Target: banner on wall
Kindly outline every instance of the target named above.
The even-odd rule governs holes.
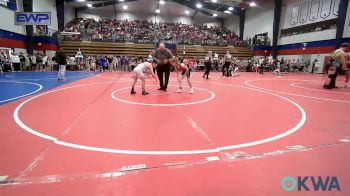
[[[288,4],[286,10],[286,20],[283,27],[284,29],[313,23],[337,18],[338,16],[339,4],[342,0],[297,0],[299,1],[294,1]]]
[[[300,5],[296,5],[298,6],[294,6],[292,9],[291,18],[290,24],[292,25],[296,25],[298,23],[298,19],[299,13]]]
[[[310,14],[309,19],[312,21],[316,20],[318,17],[319,11],[319,7],[320,1],[318,0],[313,0],[312,2],[311,0]]]
[[[175,44],[168,43],[164,43],[165,47],[171,51],[174,56],[177,56],[177,45]],[[159,47],[160,43],[158,41],[155,45],[155,49],[157,49]]]
[[[301,6],[301,9],[300,13],[299,22],[302,23],[302,24],[306,22],[308,18],[309,8],[309,2],[305,2],[307,3],[303,3]]]
[[[331,11],[332,1],[330,0],[322,0],[321,11],[320,17],[325,19],[326,18],[329,16],[330,16]]]
[[[333,5],[334,3],[333,8],[333,15],[338,16],[339,7],[340,1],[341,0],[334,0]]]
[[[15,15],[15,25],[51,25],[51,13],[49,12],[16,12]]]

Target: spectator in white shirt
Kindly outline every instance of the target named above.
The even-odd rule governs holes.
[[[12,70],[15,71],[19,71],[20,69],[20,60],[19,56],[15,53],[12,53],[11,59],[12,67],[13,65]]]
[[[43,63],[42,61],[43,70],[47,69],[46,68],[46,67],[48,60],[48,56],[46,55],[44,55],[42,59]]]
[[[37,68],[37,67],[36,64],[37,66],[36,60],[36,56],[34,55],[32,55],[30,59],[31,61],[31,70],[36,70]]]
[[[29,60],[29,55],[25,55],[25,63],[26,67],[25,70],[29,70],[31,66],[30,59]]]

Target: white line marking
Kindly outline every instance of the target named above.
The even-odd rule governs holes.
[[[0,181],[3,181],[7,179],[9,177],[7,176],[0,176]]]
[[[206,160],[209,161],[217,161],[221,159],[217,156],[209,156],[211,157],[206,157]]]
[[[104,173],[96,175],[96,177],[108,178],[113,177],[117,177],[125,175],[125,172],[110,172],[108,173]]]
[[[273,90],[259,87],[251,84],[249,83],[255,81],[270,80],[274,80],[272,79],[256,79],[254,80],[249,80],[245,81],[245,85],[249,86],[250,87],[264,91],[266,91],[278,94],[283,94],[295,96],[307,98],[314,99],[322,100],[327,101],[339,102],[344,103],[350,103],[350,101],[341,100],[333,99],[324,98],[312,96],[301,95],[301,94],[290,93],[278,91]]]
[[[200,127],[198,125],[192,118],[188,117],[186,117],[187,120],[190,124],[192,128],[194,128],[195,131],[205,139],[212,145],[215,146],[214,142],[212,140],[206,132]]]
[[[117,77],[119,76],[114,77],[110,77],[102,76],[99,74],[97,74],[96,77],[101,78],[108,79],[117,80],[121,81],[119,80],[125,81],[123,80],[128,80],[132,81],[133,77],[132,79],[132,75],[131,75],[128,77]]]
[[[314,89],[305,87],[297,86],[299,84],[315,84],[313,83],[292,83],[289,85],[297,88],[311,90],[315,91],[324,92],[338,94],[345,94],[349,95],[350,93],[343,92],[339,92],[330,90],[328,90]],[[321,84],[317,84],[321,86],[323,85]]]
[[[145,169],[146,168],[146,164],[138,164],[140,165],[135,165],[123,166],[121,170],[124,171],[129,171],[134,170]]]
[[[39,88],[35,90],[32,92],[26,94],[11,98],[4,100],[0,100],[0,103],[6,102],[17,99],[33,94],[41,90],[43,87],[42,85],[35,83],[28,82],[12,81],[0,81],[0,83],[14,83],[29,84],[38,86]]]
[[[202,90],[207,92],[210,93],[211,96],[208,98],[204,100],[200,101],[183,103],[169,104],[160,104],[144,103],[128,101],[117,97],[116,98],[115,93],[116,93],[123,90],[128,89],[130,89],[130,87],[126,87],[124,88],[123,88],[116,90],[111,93],[112,98],[115,100],[125,103],[138,105],[151,106],[159,106],[164,107],[177,106],[181,106],[198,104],[210,101],[215,98],[215,94],[211,91],[202,88],[192,87],[195,89]],[[147,85],[150,86],[157,86],[155,85]],[[170,86],[177,86],[175,85],[167,85]]]
[[[305,147],[301,145],[294,145],[292,146],[287,146],[286,148],[290,149],[291,150],[298,150],[306,148]]]
[[[350,139],[346,138],[342,139],[340,139],[340,141],[346,143],[350,143]]]
[[[17,106],[13,114],[14,119],[17,124],[25,131],[42,138],[53,141],[56,144],[68,147],[85,150],[100,152],[122,154],[155,155],[172,155],[189,154],[193,154],[216,153],[225,150],[229,150],[247,147],[258,145],[274,141],[280,139],[289,135],[297,131],[305,124],[306,120],[306,113],[302,107],[295,102],[291,100],[280,95],[265,91],[254,88],[247,87],[238,85],[226,84],[221,83],[193,81],[194,82],[208,84],[214,84],[241,88],[248,89],[272,95],[280,98],[289,102],[293,105],[297,107],[301,114],[301,119],[294,127],[287,131],[277,135],[265,139],[239,144],[221,147],[216,148],[212,149],[190,150],[170,151],[165,150],[161,151],[145,150],[127,150],[104,148],[83,145],[60,141],[56,138],[42,133],[29,127],[22,122],[19,117],[19,112],[22,107],[29,102],[41,96],[56,92],[79,87],[90,86],[100,84],[112,83],[114,81],[109,81],[107,82],[103,82],[83,84],[79,85],[66,87],[42,93],[38,95],[32,97],[24,101]]]
[[[121,78],[116,77],[112,77],[102,76],[99,74],[97,75],[96,76],[96,77],[101,78],[116,80],[121,81],[131,81],[135,80],[133,78],[134,75],[126,75],[126,77],[119,77]],[[176,82],[178,81],[175,79],[169,79],[169,81]],[[131,71],[130,73],[132,73]]]
[[[59,79],[57,77],[53,78],[31,78],[33,79],[29,78],[24,78],[22,79],[18,77],[13,77],[7,76],[5,77],[13,78],[17,80],[25,81],[28,80],[34,81],[41,80],[55,80]],[[68,76],[64,78],[81,78],[91,76],[95,74],[92,73],[90,74],[89,74],[81,76]]]

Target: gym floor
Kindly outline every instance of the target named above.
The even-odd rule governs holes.
[[[55,72],[0,73],[0,141],[1,145],[0,178],[0,195],[188,195],[285,195],[286,191],[282,189],[281,182],[285,176],[336,176],[342,189],[340,195],[350,195],[350,181],[348,173],[350,169],[350,89],[323,90],[322,86],[325,79],[322,75],[299,73],[292,73],[282,76],[273,76],[270,72],[263,75],[255,73],[240,73],[240,77],[228,78],[221,77],[219,73],[211,73],[209,80],[202,79],[202,73],[194,73],[191,79],[196,93],[189,94],[187,85],[181,94],[173,93],[177,86],[175,75],[171,75],[168,92],[159,92],[154,80],[148,78],[146,90],[151,93],[146,96],[141,96],[140,87],[136,88],[137,94],[130,96],[131,73],[107,72],[97,74],[88,72],[67,72],[67,81],[59,83]],[[344,77],[340,76],[337,81],[340,88],[344,82]]]

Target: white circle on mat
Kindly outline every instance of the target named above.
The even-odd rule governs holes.
[[[277,94],[282,94],[296,96],[306,98],[321,100],[328,101],[344,103],[350,103],[350,101],[342,100],[333,99],[325,98],[314,96],[310,96],[294,93],[285,92],[273,90],[271,89],[264,88],[251,84],[251,82],[258,81],[273,80],[275,79],[256,79],[252,80],[247,80],[245,81],[245,85],[246,85],[253,88],[260,90],[269,92]],[[297,80],[299,79],[280,79],[283,80]],[[301,81],[311,81],[309,80],[299,80]]]
[[[350,93],[337,91],[328,90],[324,90],[311,88],[300,86],[298,85],[306,85],[304,84],[311,85],[316,85],[323,86],[318,83],[292,83],[289,85],[297,88],[309,90],[323,92],[331,93],[336,94],[347,94],[349,95]]]
[[[42,85],[36,83],[28,82],[12,81],[0,81],[2,83],[12,83],[27,84],[38,86],[39,87],[35,90],[29,93],[28,93],[18,96],[11,98],[6,99],[4,100],[0,100],[0,103],[7,102],[13,100],[14,100],[30,95],[35,93],[39,91],[43,88]]]
[[[7,77],[12,78],[22,81],[32,81],[47,80],[57,80],[57,77],[47,78],[15,78],[12,76],[4,76]],[[65,78],[69,79],[80,78],[91,76],[95,75],[92,73],[89,74],[87,74],[79,76],[66,76]]]
[[[301,114],[301,117],[299,121],[294,127],[279,134],[271,137],[259,140],[238,144],[207,149],[189,150],[135,150],[119,149],[107,148],[92,146],[78,144],[69,142],[61,141],[57,138],[43,133],[28,126],[22,122],[19,116],[20,109],[26,104],[35,99],[42,96],[56,92],[79,87],[89,86],[101,84],[112,83],[114,82],[110,81],[108,82],[103,82],[93,83],[71,86],[53,90],[39,94],[28,99],[19,104],[14,111],[13,116],[16,123],[24,130],[32,134],[47,140],[49,140],[58,145],[64,146],[77,149],[108,153],[121,154],[146,155],[178,155],[199,154],[216,153],[221,151],[228,150],[236,149],[258,145],[274,141],[285,137],[297,131],[305,124],[306,120],[306,113],[304,109],[299,105],[295,102],[288,98],[270,92],[248,87],[230,84],[209,82],[191,81],[195,83],[200,83],[222,85],[248,89],[272,95],[280,98],[288,102],[297,107]]]

